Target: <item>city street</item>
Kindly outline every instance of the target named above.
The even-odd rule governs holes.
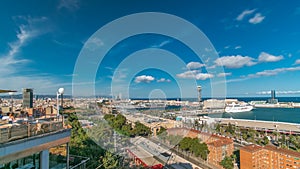
[[[159,159],[159,160],[164,162],[163,166],[167,164],[173,168],[178,169],[194,169],[196,168],[201,169],[201,167],[173,153],[166,147],[161,146],[159,143],[157,144],[150,140],[142,137],[138,137],[133,139],[133,143],[139,147],[140,147],[154,156]]]

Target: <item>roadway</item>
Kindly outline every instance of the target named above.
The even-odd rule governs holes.
[[[198,158],[199,159],[195,159],[192,157],[188,156],[181,152],[177,150],[176,149],[176,148],[168,146],[168,145],[160,143],[160,141],[156,139],[152,138],[151,139],[152,141],[158,145],[160,145],[160,146],[170,150],[178,156],[179,156],[184,159],[188,158],[188,161],[191,162],[204,169],[212,169],[216,168],[215,166],[211,166],[207,161],[201,160]]]
[[[135,145],[143,149],[151,154],[155,157],[159,159],[160,161],[164,162],[163,165],[169,164],[167,165],[171,167],[171,168],[180,169],[194,169],[196,168],[201,169],[202,167],[193,163],[193,162],[187,160],[170,151],[170,148],[163,146],[159,143],[155,143],[152,141],[148,139],[141,137],[134,138],[134,140],[133,141]]]

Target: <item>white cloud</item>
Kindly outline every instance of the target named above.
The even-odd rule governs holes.
[[[190,69],[198,69],[205,66],[206,65],[199,62],[190,62],[187,64],[187,68]]]
[[[9,43],[8,44],[10,48],[10,49],[7,54],[2,54],[0,57],[0,74],[3,76],[7,76],[11,74],[15,73],[19,70],[16,68],[20,68],[20,66],[25,66],[23,65],[27,63],[31,61],[30,60],[17,58],[17,56],[23,46],[25,46],[28,41],[32,38],[36,36],[38,31],[32,28],[31,25],[20,25],[16,35],[17,39],[16,41]]]
[[[71,11],[74,11],[80,8],[79,4],[79,0],[60,0],[58,5],[57,8],[60,9],[65,8]]]
[[[163,82],[171,82],[171,80],[169,79],[162,78],[157,80],[158,83]]]
[[[258,58],[258,61],[261,62],[276,62],[282,60],[284,57],[282,55],[276,56],[269,54],[265,52],[261,52]]]
[[[176,75],[177,77],[187,79],[193,79],[197,76],[194,75],[196,75],[198,71],[196,70],[190,70]]]
[[[221,73],[217,74],[217,77],[222,77],[231,76],[233,74],[230,72],[228,73]]]
[[[236,46],[235,49],[239,49],[243,47],[240,46]]]
[[[297,59],[294,64],[296,64],[294,65],[300,64],[300,59]]]
[[[85,42],[85,47],[92,51],[94,51],[100,47],[104,45],[104,43],[100,38],[94,37],[90,39],[87,39],[89,40]]]
[[[108,68],[113,74],[112,76],[107,76],[110,78],[111,78],[114,83],[120,83],[126,81],[126,80],[128,73],[128,69],[123,68],[119,68],[115,70]]]
[[[279,68],[271,70],[266,70],[259,72],[258,72],[254,74],[249,74],[248,77],[253,78],[255,78],[263,76],[273,76],[278,74],[281,73],[292,71],[298,71],[300,70],[300,66],[296,67],[282,68]]]
[[[214,75],[207,73],[200,73],[196,74],[196,79],[199,80],[205,80],[211,78],[215,77],[214,76]]]
[[[261,23],[265,18],[266,17],[260,14],[261,13],[256,13],[254,17],[249,19],[249,23],[256,24]]]
[[[153,45],[150,47],[157,48],[161,48],[166,45],[172,42],[172,40],[166,40],[159,43],[160,44]]]
[[[237,82],[238,82],[254,78],[257,78],[265,76],[273,76],[277,75],[281,73],[295,71],[300,71],[300,66],[297,67],[280,68],[279,68],[271,70],[266,70],[258,72],[254,74],[249,74],[245,76],[241,76],[241,77],[236,79],[232,79],[226,80],[226,83]],[[223,82],[216,82],[219,83],[225,83]]]
[[[219,66],[224,66],[228,68],[240,68],[244,66],[251,66],[256,64],[257,63],[253,62],[254,59],[248,56],[245,56],[237,55],[235,56],[224,56],[219,58],[215,60],[216,65]]]
[[[206,73],[201,73],[197,70],[190,70],[176,75],[178,78],[189,79],[205,80],[209,78],[213,78],[214,76],[212,74]]]
[[[8,52],[0,54],[0,88],[4,88],[4,89],[8,88],[16,90],[19,90],[26,87],[30,88],[34,88],[34,92],[39,93],[43,93],[48,92],[52,90],[54,94],[57,89],[57,79],[53,78],[48,74],[37,74],[33,75],[31,71],[29,76],[25,73],[28,69],[26,68],[27,64],[31,62],[31,60],[20,58],[23,47],[27,45],[29,41],[40,35],[49,31],[44,25],[48,18],[44,17],[37,18],[18,16],[13,18],[17,23],[20,19],[22,22],[21,26],[20,24],[16,33],[17,39],[14,41],[7,44],[10,48]],[[22,76],[18,74],[22,71]]]
[[[246,17],[248,15],[253,14],[251,13],[255,12],[256,9],[251,9],[253,10],[245,10],[240,14],[238,16],[236,19],[236,20],[240,21],[244,19],[244,17]]]
[[[143,75],[135,77],[135,82],[138,83],[144,82],[145,83],[149,83],[155,80],[156,79],[152,76]]]
[[[298,90],[294,91],[288,90],[290,91],[276,91],[276,94],[300,94],[300,91]],[[256,94],[263,95],[270,95],[271,93],[271,91],[259,91],[261,92],[257,92]]]

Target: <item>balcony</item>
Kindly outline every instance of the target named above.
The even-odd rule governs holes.
[[[49,168],[49,149],[58,146],[65,145],[66,151],[65,164],[66,168],[69,168],[69,154],[68,150],[69,148],[68,144],[70,140],[71,133],[71,129],[67,128],[63,125],[63,122],[53,118],[49,119],[44,118],[42,119],[36,119],[33,121],[25,121],[17,122],[12,124],[2,123],[0,126],[0,164],[7,164],[13,162],[17,160],[26,158],[34,155],[33,161],[35,161],[35,157],[38,157],[36,161],[37,161],[39,168]],[[36,165],[36,162],[31,164]]]

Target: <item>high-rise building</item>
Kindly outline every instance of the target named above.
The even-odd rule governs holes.
[[[275,97],[275,90],[271,90],[271,98],[274,99],[275,99],[276,95]]]
[[[197,86],[198,96],[198,101],[201,102],[202,101],[202,97],[201,99],[202,95],[201,97],[202,87],[201,86]]]
[[[33,89],[26,88],[24,89],[23,90],[23,108],[33,108]]]
[[[202,93],[202,87],[201,86],[197,86],[198,98],[199,103],[200,107],[200,110],[204,109],[203,108],[202,96],[201,91]]]
[[[278,103],[278,99],[276,99],[276,97],[275,90],[271,90],[271,97],[272,98],[268,99],[268,103],[271,104],[277,104]]]

